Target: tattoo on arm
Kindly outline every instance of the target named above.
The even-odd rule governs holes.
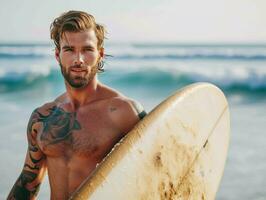
[[[30,190],[26,188],[27,184],[31,183],[36,179],[37,175],[37,174],[34,173],[29,171],[23,170],[20,176],[16,182],[9,195],[7,199],[9,200],[13,199],[20,200],[25,200],[30,199],[35,196],[36,196],[39,190],[40,186],[40,184],[38,184],[33,187]]]
[[[28,147],[27,158],[22,171],[19,177],[13,187],[8,197],[6,198],[9,200],[24,200],[31,199],[37,196],[40,186],[40,181],[36,180],[41,172],[43,171],[41,169],[43,166],[45,157],[40,151],[35,140],[37,132],[36,130],[32,130],[33,125],[36,121],[36,114],[34,111],[29,121],[27,131],[28,143]]]
[[[76,113],[72,113],[64,111],[63,109],[59,107],[54,106],[47,109],[48,114],[41,113],[38,109],[34,110],[29,121],[27,129],[28,144],[28,148],[27,157],[23,170],[20,176],[13,187],[8,197],[8,200],[16,199],[23,200],[30,199],[34,198],[37,194],[39,190],[41,180],[44,170],[45,155],[41,151],[37,143],[36,139],[38,132],[33,126],[38,122],[42,123],[43,127],[42,134],[40,135],[40,139],[44,144],[46,146],[55,144],[66,141],[71,141],[72,137],[72,132],[75,130],[80,130],[81,126],[76,118]]]

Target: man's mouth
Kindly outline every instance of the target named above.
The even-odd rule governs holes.
[[[86,72],[86,70],[82,68],[71,68],[71,71],[76,72]]]

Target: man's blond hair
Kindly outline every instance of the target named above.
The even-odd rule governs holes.
[[[103,25],[97,24],[93,16],[85,12],[81,11],[69,11],[64,13],[57,18],[53,21],[50,27],[50,34],[51,38],[54,42],[57,48],[60,50],[60,40],[65,32],[76,32],[90,30],[90,29],[94,30],[98,41],[97,44],[98,49],[102,48],[104,44],[104,42],[106,31]]]

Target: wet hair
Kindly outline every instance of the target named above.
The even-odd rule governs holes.
[[[50,27],[50,36],[57,48],[60,50],[60,40],[65,32],[77,32],[89,30],[91,29],[94,30],[98,41],[97,42],[97,48],[99,49],[103,47],[106,33],[106,30],[104,26],[96,23],[95,18],[91,15],[85,12],[81,11],[75,11],[71,10],[62,14],[53,21]]]

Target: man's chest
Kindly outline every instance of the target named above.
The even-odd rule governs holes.
[[[95,109],[85,110],[81,112],[74,112],[76,113],[67,112],[60,108],[54,108],[49,115],[44,115],[40,116],[37,139],[38,144],[43,152],[48,156],[72,156],[72,155],[84,157],[93,156],[100,157],[108,152],[116,142],[120,139],[122,134],[119,131],[113,124],[104,111],[100,112],[101,111]]]

